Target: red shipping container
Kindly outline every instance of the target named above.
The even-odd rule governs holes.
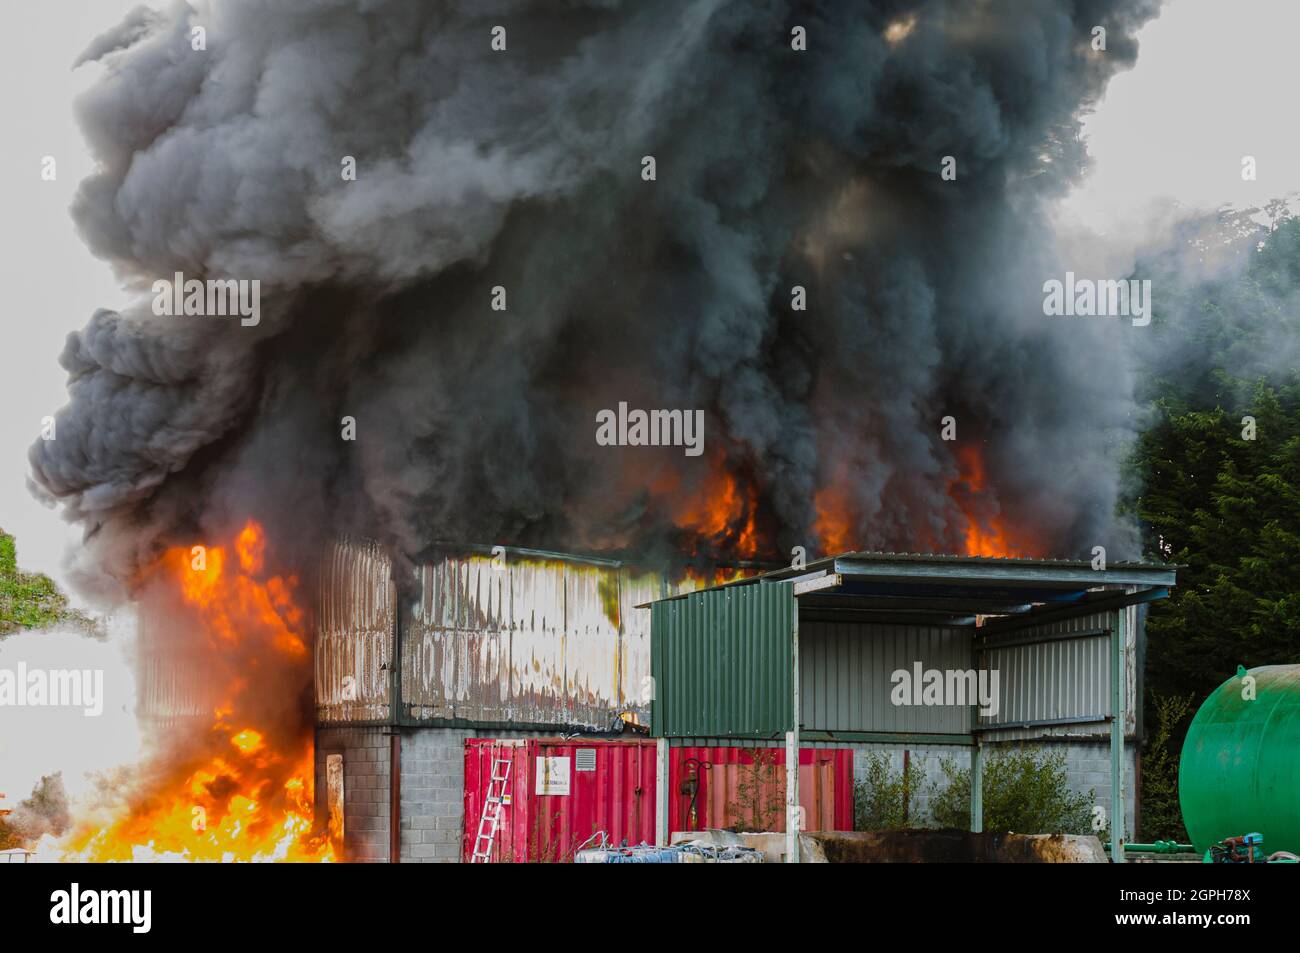
[[[612,843],[654,843],[656,745],[651,740],[629,741],[540,739],[467,739],[465,757],[463,861],[471,859],[495,759],[510,759],[509,803],[502,806],[501,820],[492,848],[493,862],[570,862],[576,849],[598,832],[605,832]]]
[[[599,831],[613,844],[654,843],[656,796],[656,746],[653,740],[469,739],[465,748],[463,861],[471,859],[495,760],[510,761],[509,802],[501,807],[501,820],[491,847],[493,862],[570,862],[575,850]],[[755,749],[728,747],[678,747],[670,750],[669,822],[671,831],[700,830],[709,827],[748,827],[755,819],[770,830],[784,830],[784,747],[762,748],[761,763],[755,766]],[[853,818],[852,750],[807,748],[800,751],[800,795],[805,830],[851,830]],[[699,780],[693,802],[681,783],[693,774]]]
[[[669,823],[672,832],[702,830],[707,828],[785,830],[785,747],[752,748],[732,747],[679,747],[671,749]],[[801,748],[799,755],[799,800],[804,813],[801,826],[804,831],[853,830],[853,753],[851,749]],[[694,796],[682,783],[694,777],[696,781]]]

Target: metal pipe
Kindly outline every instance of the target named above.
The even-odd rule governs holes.
[[[1194,845],[1162,840],[1147,844],[1137,843],[1128,843],[1124,845],[1124,850],[1133,852],[1170,854],[1177,853],[1188,853],[1195,852]],[[1112,845],[1108,842],[1103,845],[1103,849],[1110,850]]]

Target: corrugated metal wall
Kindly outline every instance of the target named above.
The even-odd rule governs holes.
[[[784,747],[672,747],[669,759],[669,831],[696,831],[712,827],[752,826],[746,823],[756,817],[766,820],[766,830],[785,831],[785,810],[786,760]],[[854,779],[853,751],[801,747],[799,755],[799,791],[804,831],[853,830]],[[699,784],[695,797],[682,791],[682,782],[693,772]],[[755,751],[764,751],[770,765],[755,765]]]
[[[498,570],[490,556],[471,555],[446,559],[417,569],[420,596],[403,619],[402,653],[403,699],[406,715],[414,721],[445,720],[508,724],[557,724],[607,729],[624,710],[643,723],[649,717],[640,682],[649,668],[648,623],[633,606],[663,594],[663,580],[656,574],[639,574],[618,565],[511,555]]]
[[[167,593],[152,592],[141,599],[136,615],[137,647],[137,703],[139,715],[155,725],[178,724],[192,720],[210,720],[219,699],[218,687],[212,684],[206,658],[206,634],[200,629],[186,628],[188,615],[172,604]]]
[[[328,547],[321,568],[315,652],[315,692],[318,723],[378,722],[391,716],[390,673],[396,614],[396,600],[390,560],[377,544],[341,539]]]
[[[613,844],[653,842],[655,837],[656,747],[653,741],[618,741],[534,739],[469,739],[465,744],[463,861],[470,863],[495,759],[510,760],[509,803],[501,806],[501,823],[492,844],[493,862],[571,862],[574,850],[602,831]],[[537,791],[538,764],[541,758],[565,759],[565,793],[542,794]]]
[[[648,724],[650,716],[651,684],[651,613],[649,609],[637,608],[671,593],[672,585],[659,574],[623,569],[620,574],[619,599],[620,644],[619,661],[619,695],[623,704],[637,713],[639,723]]]
[[[613,844],[654,842],[657,764],[655,741],[564,740],[544,739],[469,739],[465,743],[462,861],[470,862],[495,759],[510,760],[509,803],[501,807],[501,824],[491,847],[494,862],[566,862],[576,848],[598,831],[605,832]],[[673,747],[669,760],[669,831],[686,831],[745,824],[757,818],[764,830],[785,830],[785,749],[783,747]],[[851,830],[853,825],[853,755],[852,751],[802,748],[799,755],[800,795],[805,831]],[[540,758],[566,758],[567,793],[539,794],[536,786]],[[690,796],[681,794],[682,782],[693,769],[699,785],[692,816]],[[755,750],[764,751],[771,761],[754,769]]]
[[[743,737],[761,739],[781,737],[791,726],[791,639],[794,605],[791,583],[762,583],[691,594],[680,600],[657,603],[652,607],[652,650],[656,697],[652,710],[652,734],[663,737]]]
[[[1116,613],[1098,613],[1009,633],[1002,641],[1048,637],[1048,641],[998,648],[995,639],[982,652],[982,666],[999,670],[1001,705],[996,717],[979,717],[981,727],[1021,722],[1106,716],[1110,711],[1110,631]],[[1125,713],[1126,735],[1134,735],[1136,726],[1136,645],[1138,637],[1139,608],[1127,607],[1125,678],[1126,684]],[[1099,721],[1089,724],[1011,728],[985,734],[985,740],[1014,740],[1058,734],[1103,736],[1109,733],[1108,723]],[[1055,636],[1090,632],[1102,633],[1064,639]]]
[[[800,677],[801,725],[809,730],[940,733],[968,733],[971,715],[968,707],[908,705],[894,705],[891,700],[893,671],[912,671],[913,663],[920,661],[925,669],[966,670],[972,667],[970,630],[933,626],[805,621],[800,624]]]
[[[391,562],[375,544],[343,541],[330,548],[323,571],[316,660],[318,721],[324,724],[391,721],[390,666],[394,628],[400,612],[400,721],[405,724],[559,725],[608,729],[622,711],[643,724],[649,719],[649,613],[634,607],[668,593],[663,577],[610,562],[533,555],[509,550],[502,561],[485,554],[451,554],[415,569],[415,598],[399,607],[393,594]]]

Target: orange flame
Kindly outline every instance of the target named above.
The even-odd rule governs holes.
[[[996,499],[987,487],[982,453],[977,445],[971,444],[957,448],[956,455],[960,476],[949,485],[949,494],[961,510],[966,522],[964,533],[965,555],[992,557],[1013,557],[1021,554],[1009,540],[1005,519],[997,507]]]
[[[834,484],[817,492],[813,497],[816,514],[814,529],[820,544],[822,554],[835,555],[855,550],[857,546],[854,541],[854,520],[848,498],[842,487]]]
[[[268,706],[259,694],[276,690],[292,698],[294,689],[310,680],[310,659],[303,612],[295,600],[296,576],[261,578],[265,564],[266,538],[260,525],[250,519],[230,546],[174,548],[164,553],[149,577],[178,593],[194,624],[201,628],[212,674],[225,680],[209,726],[186,738],[179,751],[142,767],[141,775],[149,778],[120,814],[101,827],[84,820],[63,848],[61,859],[100,861],[333,861],[333,844],[313,826],[313,749],[309,730],[291,729],[263,712]]]
[[[1024,543],[1021,532],[1013,534],[998,504],[996,490],[988,484],[979,445],[969,444],[954,451],[959,474],[948,483],[947,494],[960,520],[956,525],[956,541],[950,533],[947,543],[933,539],[928,526],[913,526],[913,537],[905,544],[914,551],[923,552],[947,549],[957,550],[963,555],[997,557],[1029,555],[1033,547]],[[855,538],[859,520],[847,482],[848,477],[842,474],[814,495],[815,514],[814,530],[823,554],[830,555],[851,551],[861,546],[861,540]]]
[[[756,488],[747,481],[744,485],[719,456],[715,461],[700,493],[694,495],[676,510],[674,521],[677,526],[695,535],[697,539],[697,547],[747,560],[756,558],[760,549],[756,520],[758,504]]]

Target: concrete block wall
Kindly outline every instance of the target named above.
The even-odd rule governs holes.
[[[1045,743],[1064,748],[1067,782],[1073,790],[1086,794],[1091,790],[1095,791],[1096,803],[1103,805],[1109,814],[1111,793],[1110,770],[1110,742],[1071,741]],[[1129,739],[1125,746],[1124,772],[1123,781],[1125,792],[1125,840],[1134,841],[1139,744]]]
[[[463,729],[421,728],[403,732],[400,758],[401,776],[401,836],[400,859],[402,863],[459,862],[462,847],[464,791],[464,741],[479,735],[476,731]]]
[[[969,769],[970,747],[949,745],[913,745],[879,744],[856,748],[854,752],[854,781],[865,780],[870,756],[874,753],[887,755],[892,773],[901,774],[904,749],[909,751],[912,768],[922,774],[922,783],[911,799],[913,814],[922,823],[932,823],[931,802],[934,785],[947,783],[941,765],[944,758],[951,759],[960,769]],[[1110,750],[1108,741],[1066,740],[993,744],[985,746],[986,759],[1000,748],[1013,750],[1019,745],[1046,753],[1057,750],[1064,750],[1067,785],[1074,791],[1090,795],[1109,812],[1110,804]],[[1133,840],[1136,785],[1136,745],[1130,740],[1126,745],[1125,773],[1126,839]]]
[[[344,792],[345,856],[351,862],[386,862],[389,858],[390,739],[384,728],[323,727],[317,729],[315,757],[315,799],[318,823],[323,825],[327,817],[326,790],[326,757],[331,754],[343,754]]]
[[[970,756],[968,747],[957,745],[920,745],[916,746],[881,744],[854,748],[854,777],[855,783],[866,779],[870,757],[874,754],[883,754],[888,760],[890,771],[895,775],[901,775],[904,750],[910,751],[910,762],[913,770],[921,775],[922,781],[918,788],[910,793],[911,815],[915,823],[926,825],[932,823],[931,806],[933,783],[943,783],[942,761],[949,758],[960,768],[968,768]]]
[[[553,737],[556,732],[532,732],[427,727],[401,729],[400,768],[400,837],[399,860],[403,863],[437,863],[460,861],[464,826],[464,742],[471,737]],[[317,729],[315,760],[317,822],[323,825],[328,817],[326,797],[326,759],[329,754],[343,754],[345,815],[345,856],[351,862],[388,862],[390,846],[390,728],[321,727]]]

